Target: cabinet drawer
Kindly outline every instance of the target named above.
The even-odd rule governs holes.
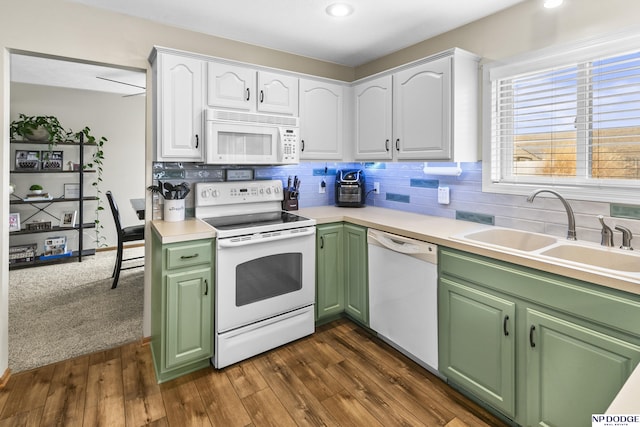
[[[166,247],[166,269],[169,270],[203,264],[207,264],[212,262],[212,246],[211,241],[199,241],[191,243],[182,243],[175,246]]]

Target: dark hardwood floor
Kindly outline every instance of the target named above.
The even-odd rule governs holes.
[[[80,357],[11,376],[6,387],[0,391],[0,426],[187,426],[419,426],[504,426],[502,422],[381,341],[350,321],[340,320],[319,328],[314,335],[221,370],[205,369],[161,385],[156,384],[149,346],[133,343],[114,349]]]

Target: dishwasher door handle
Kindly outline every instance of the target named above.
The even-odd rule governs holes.
[[[429,243],[372,229],[368,230],[368,243],[374,245],[382,247],[400,253],[419,258],[432,263],[437,263],[437,246]]]

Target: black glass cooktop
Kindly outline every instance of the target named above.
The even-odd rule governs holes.
[[[208,218],[203,218],[203,220],[217,229],[222,230],[226,230],[241,229],[267,225],[288,224],[303,221],[307,221],[310,219],[284,211],[278,211],[272,212],[249,214]]]

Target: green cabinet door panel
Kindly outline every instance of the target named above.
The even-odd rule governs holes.
[[[212,303],[211,268],[202,268],[178,273],[168,274],[166,278],[167,294],[166,330],[167,340],[166,353],[166,368],[169,369],[193,361],[205,359],[212,355],[213,337],[212,326]]]
[[[515,326],[516,322],[515,303],[446,279],[441,279],[439,283],[439,360],[440,370],[450,379],[473,392],[483,400],[510,416],[515,416]]]
[[[527,353],[527,370],[528,424],[534,426],[557,426],[566,427],[591,426],[591,414],[603,414],[615,396],[640,360],[640,347],[579,325],[529,308],[526,315],[526,322],[530,335]]]
[[[368,326],[368,275],[367,234],[366,228],[349,224],[344,224],[345,283],[345,312],[351,317]]]
[[[318,225],[316,232],[316,255],[317,259],[316,278],[316,321],[337,315],[344,311],[344,294],[345,290],[344,283],[343,226],[341,222],[340,224]]]

